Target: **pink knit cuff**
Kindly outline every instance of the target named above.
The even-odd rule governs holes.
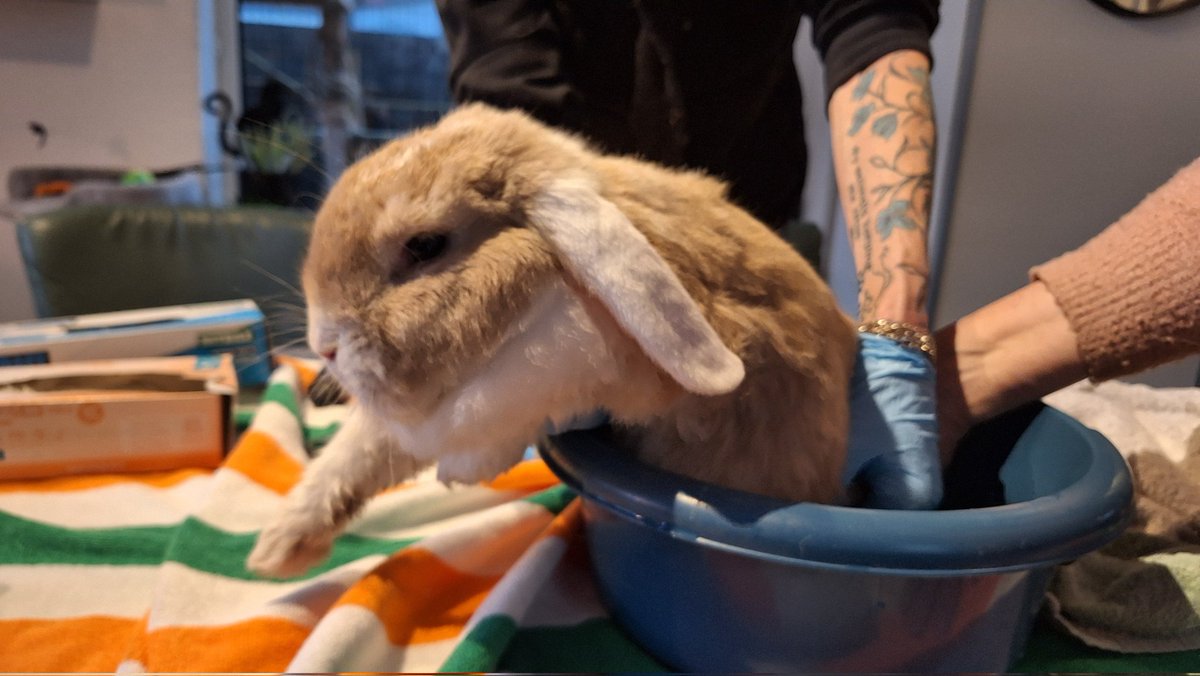
[[[1030,270],[1031,279],[1042,281],[1055,298],[1078,336],[1078,347],[1092,380],[1099,381],[1138,372],[1200,351],[1200,160],[1196,160],[1151,194],[1118,221],[1079,248]]]

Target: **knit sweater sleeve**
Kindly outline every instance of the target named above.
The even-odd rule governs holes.
[[[1056,299],[1078,337],[1078,349],[1093,382],[1135,373],[1200,351],[1200,159],[1195,160],[1112,225],[1079,248],[1031,269],[1030,278],[1042,281]]]

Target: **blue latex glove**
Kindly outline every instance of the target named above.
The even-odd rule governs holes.
[[[847,465],[842,479],[847,486],[852,483],[863,496],[862,506],[889,509],[934,509],[943,498],[936,415],[935,374],[932,362],[920,351],[906,347],[886,337],[862,332],[851,387],[851,424]]]

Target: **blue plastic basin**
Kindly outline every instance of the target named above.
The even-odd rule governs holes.
[[[1132,517],[1132,483],[1125,461],[1105,438],[1057,410],[1039,407],[977,429],[960,450],[960,468],[947,473],[948,500],[988,506],[932,511],[888,511],[785,502],[711,486],[643,465],[602,430],[562,434],[544,441],[540,452],[554,472],[582,496],[587,540],[599,588],[614,617],[646,650],[670,666],[685,671],[1005,671],[1021,656],[1054,566],[1098,548],[1116,537]]]

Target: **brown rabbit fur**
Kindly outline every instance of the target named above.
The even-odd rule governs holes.
[[[302,277],[309,306],[309,339],[359,407],[294,492],[284,516],[261,537],[249,566],[268,573],[294,572],[323,555],[335,532],[371,494],[436,460],[443,481],[486,480],[515,463],[545,427],[601,407],[635,436],[643,461],[701,480],[786,499],[831,502],[838,498],[848,430],[848,385],[856,350],[855,330],[822,280],[787,243],[727,199],[723,183],[697,172],[671,170],[631,158],[601,156],[570,135],[546,127],[523,114],[470,104],[447,115],[440,123],[393,142],[352,166],[335,185],[318,215]],[[440,246],[428,236],[448,235]]]

